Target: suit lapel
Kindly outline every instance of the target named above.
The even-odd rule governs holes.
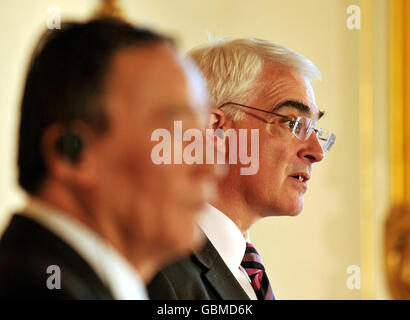
[[[249,300],[249,297],[238,282],[224,262],[215,248],[207,238],[207,240],[202,250],[194,254],[199,261],[208,269],[204,274],[204,276],[215,291],[219,294],[221,299],[226,300]]]
[[[23,254],[33,255],[33,259],[37,259],[38,264],[50,265],[49,261],[55,261],[53,264],[61,265],[62,269],[66,270],[64,277],[73,292],[78,292],[80,299],[114,299],[110,291],[87,262],[72,248],[66,242],[53,232],[47,229],[42,225],[28,217],[20,214],[15,214],[12,219],[9,226],[0,240],[12,247],[9,250]],[[19,246],[24,248],[28,247],[27,242],[30,242],[30,251],[19,249],[18,251]],[[42,269],[46,270],[46,266]]]

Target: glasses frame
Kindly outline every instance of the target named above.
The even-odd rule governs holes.
[[[335,142],[336,136],[332,133],[325,129],[321,128],[317,129],[313,126],[309,126],[304,140],[298,137],[295,132],[296,126],[291,130],[293,135],[299,140],[304,141],[308,140],[313,131],[319,140],[325,140],[326,142],[322,148],[325,153],[329,151],[332,146]],[[299,123],[302,116],[298,116],[297,119],[277,113],[273,111],[269,111],[250,106],[238,103],[230,102],[225,102],[217,108],[219,109],[227,105],[234,105],[266,113],[280,117],[287,120],[292,121],[296,123]],[[322,130],[325,130],[330,133],[330,137],[327,139],[320,138],[319,135]],[[311,118],[303,117],[309,119],[313,122]],[[330,148],[329,146],[330,143]]]

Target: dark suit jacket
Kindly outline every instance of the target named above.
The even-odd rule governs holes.
[[[178,299],[187,300],[249,300],[248,296],[228,268],[208,238],[202,250],[178,261],[166,267],[159,272],[148,286],[148,292],[151,299],[155,300],[159,299],[172,300]]]
[[[9,225],[0,240],[0,298],[23,299],[113,299],[111,293],[87,263],[66,243],[56,235],[34,221],[21,215],[14,215]],[[61,289],[47,289],[47,280],[52,274],[46,273],[49,265],[56,265],[60,267],[61,273]]]

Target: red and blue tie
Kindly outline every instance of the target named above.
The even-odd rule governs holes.
[[[257,296],[258,300],[275,300],[274,294],[261,259],[253,244],[247,242],[246,247],[245,254],[241,263],[241,265],[247,273],[251,281],[252,286]]]

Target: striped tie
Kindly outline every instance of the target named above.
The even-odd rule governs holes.
[[[270,284],[261,259],[255,248],[253,244],[246,242],[246,249],[244,257],[241,263],[241,265],[245,270],[251,280],[252,286],[257,296],[258,300],[275,300],[272,288]]]

